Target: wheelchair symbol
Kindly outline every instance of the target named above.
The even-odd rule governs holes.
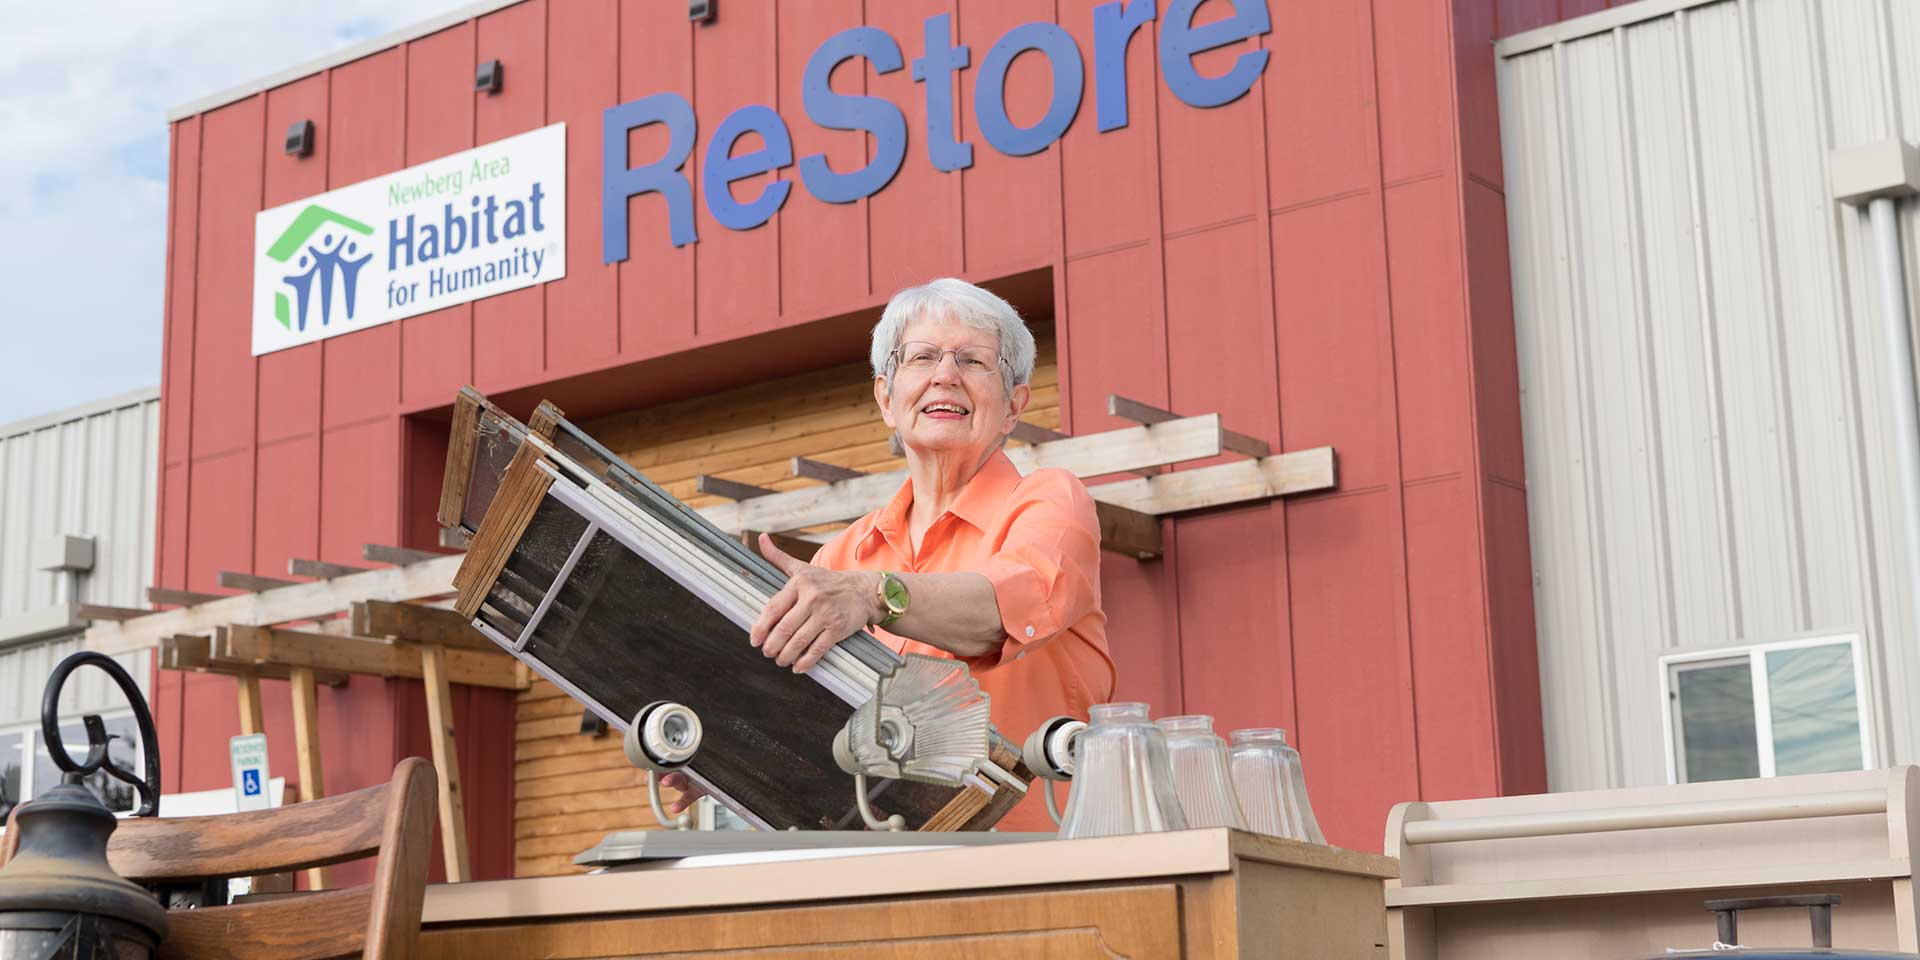
[[[255,796],[261,793],[260,771],[256,769],[247,769],[242,771],[242,795],[247,796]]]

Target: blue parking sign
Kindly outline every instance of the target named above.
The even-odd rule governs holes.
[[[244,769],[242,773],[242,794],[246,796],[258,796],[261,792],[260,771],[256,769]]]

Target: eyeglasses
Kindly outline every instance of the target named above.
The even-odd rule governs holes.
[[[992,348],[974,345],[953,349],[943,348],[934,343],[922,341],[910,341],[900,345],[892,354],[897,369],[923,373],[935,369],[949,353],[953,354],[960,372],[967,375],[986,376],[993,374],[999,364],[1007,362]]]

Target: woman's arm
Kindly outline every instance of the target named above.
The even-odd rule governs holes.
[[[788,556],[763,535],[760,542],[761,552],[791,578],[770,601],[752,628],[749,640],[780,665],[802,672],[812,667],[833,646],[859,630],[884,618],[888,612],[880,598],[881,573],[874,571],[835,571]],[[999,649],[1006,638],[991,580],[981,573],[897,573],[911,596],[908,612],[886,628],[890,633],[927,644],[962,658],[980,657]]]

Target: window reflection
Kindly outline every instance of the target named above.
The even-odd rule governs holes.
[[[1770,651],[1765,657],[1772,723],[1776,774],[1783,775],[1860,770],[1862,755],[1852,652],[1845,644]]]
[[[1690,667],[1676,671],[1686,782],[1698,782],[1759,777],[1759,757],[1751,676],[1746,659],[1718,665]]]

